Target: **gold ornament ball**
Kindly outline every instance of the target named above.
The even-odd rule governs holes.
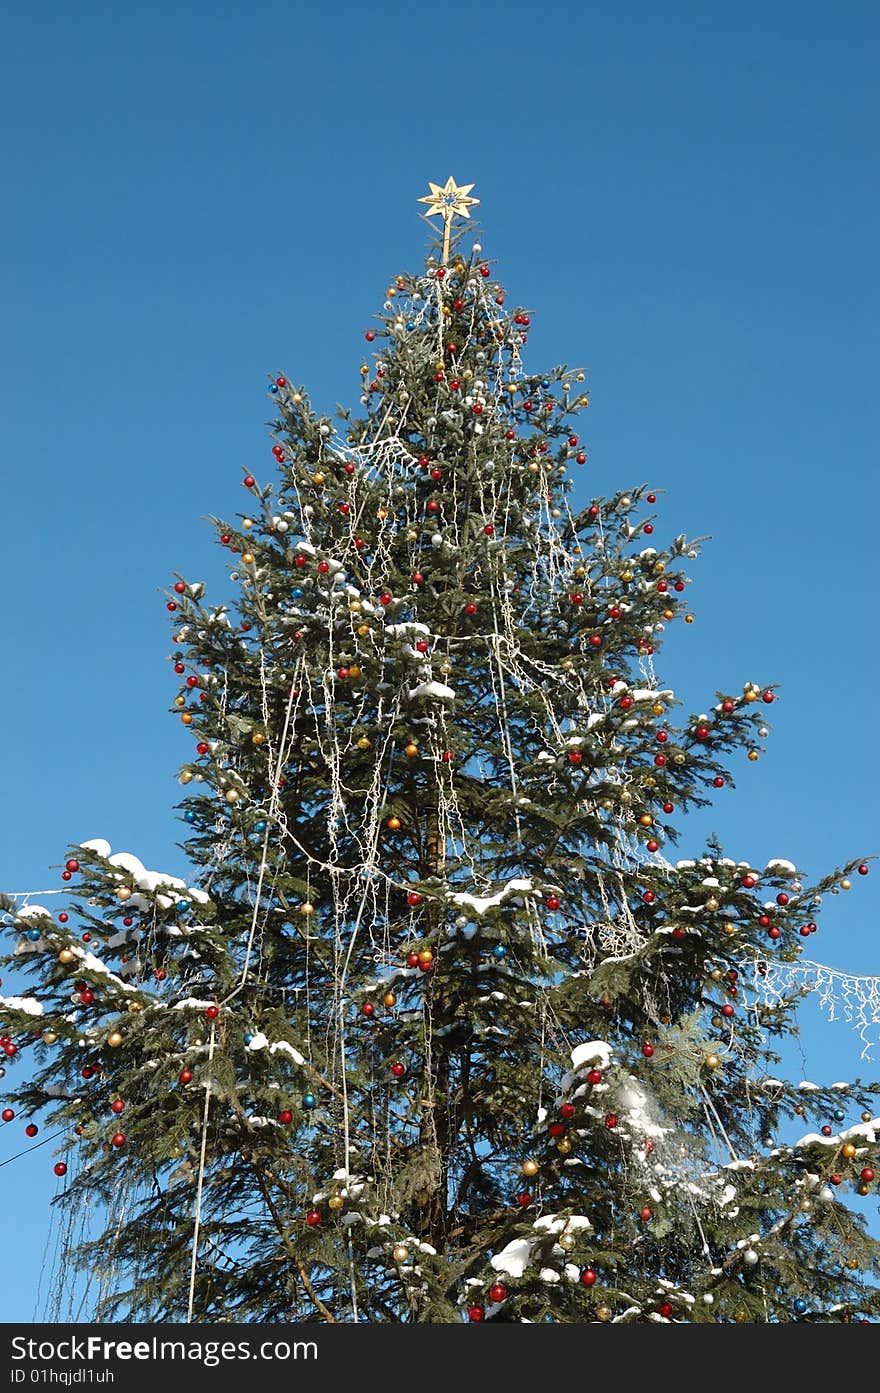
[[[305,917],[309,917],[313,915],[315,911],[314,905],[309,902],[304,902],[300,907],[299,913]]]
[[[663,705],[659,702],[653,705],[653,713],[657,716],[664,714],[665,709]]]
[[[866,1183],[862,1182],[857,1188],[857,1192],[860,1196],[864,1196],[868,1195],[869,1191],[869,1187]]]
[[[314,485],[321,487],[325,482],[325,475],[321,472],[317,472],[312,475]]]
[[[812,1207],[812,1203],[810,1199],[806,1198],[801,1201],[799,1205],[799,1209],[803,1212],[809,1212]]]
[[[45,1031],[42,1036],[43,1042],[47,1045],[51,1045],[55,1043],[58,1037],[54,1031]]]
[[[411,742],[406,745],[404,751],[408,758],[413,758],[418,755],[419,751],[417,744]]]
[[[74,961],[75,955],[71,949],[67,948],[63,948],[58,954],[58,960],[64,964],[68,964]]]
[[[362,610],[362,605],[361,601],[357,600],[353,600],[350,604],[350,611],[354,613],[360,613]]]
[[[674,611],[670,609],[663,610],[663,616],[665,620],[670,621],[674,618]]]
[[[639,818],[639,823],[644,827],[649,827],[653,825],[653,816],[647,813],[643,813]]]
[[[180,773],[179,782],[184,785],[192,781],[193,775],[191,770],[184,770]]]
[[[707,911],[712,912],[717,911],[719,904],[718,900],[714,897],[710,897],[705,903],[705,907]]]
[[[757,700],[758,695],[756,691],[749,688],[745,690],[744,696],[747,703],[751,703]]]
[[[647,775],[644,779],[644,783],[646,787],[652,788],[656,786],[656,779],[651,775]]]
[[[132,892],[130,888],[122,885],[117,892],[117,899],[122,902],[127,901],[131,896]]]
[[[185,705],[185,697],[181,696],[177,696],[175,699],[175,704],[178,708]]]
[[[621,573],[621,580],[626,583],[632,582],[633,577],[633,573],[628,569]]]
[[[192,715],[188,712],[184,712],[181,716],[182,723],[186,724],[190,724],[192,721]]]
[[[715,967],[711,970],[710,975],[711,979],[716,982],[721,980],[723,975],[720,968]]]
[[[265,743],[266,737],[264,733],[260,731],[254,731],[251,738],[252,742],[255,746],[260,746]]]
[[[383,995],[383,1004],[388,1008],[392,1008],[396,1003],[396,996],[391,990]]]
[[[849,879],[845,878],[840,882],[841,889],[846,891],[852,888],[852,883]]]
[[[559,1246],[566,1252],[572,1252],[576,1245],[576,1237],[570,1233],[562,1233],[557,1240]]]
[[[598,1307],[596,1310],[596,1316],[597,1320],[606,1323],[612,1320],[612,1312],[610,1308],[604,1305]]]
[[[872,1119],[872,1113],[866,1110],[861,1113],[861,1122],[870,1122]]]
[[[850,1142],[846,1142],[841,1149],[842,1155],[847,1159],[852,1159],[856,1153],[856,1148],[854,1144]]]
[[[569,1138],[563,1136],[557,1143],[557,1149],[560,1154],[567,1155],[572,1151],[572,1144]]]
[[[673,757],[673,762],[677,765],[684,765],[686,756],[681,752],[677,752]]]
[[[747,757],[750,762],[756,762],[759,758],[759,751],[752,749],[748,751]]]
[[[583,565],[579,565],[575,570],[575,576],[579,578],[584,578],[586,575],[586,569]]]
[[[684,622],[689,625],[694,623],[695,617],[693,614],[686,614],[684,617]]]
[[[365,637],[370,634],[370,629],[368,625],[363,624],[358,626],[357,632],[359,637]]]
[[[535,474],[539,473],[539,466],[536,462],[532,461],[527,466],[529,472]]]
[[[234,788],[231,788],[226,791],[225,796],[226,801],[230,804],[234,804],[240,799],[240,791]]]
[[[345,1200],[341,1195],[336,1194],[329,1196],[328,1203],[328,1208],[332,1210],[341,1210],[344,1206]]]
[[[797,1104],[794,1108],[794,1113],[799,1116],[805,1115],[805,1107],[801,1104]]]
[[[392,1257],[396,1263],[402,1263],[406,1261],[409,1255],[408,1249],[402,1244],[394,1245],[392,1252]]]
[[[106,1040],[107,1045],[112,1048],[117,1048],[123,1044],[123,1035],[118,1031],[113,1031],[108,1036]]]
[[[737,1323],[748,1323],[748,1317],[746,1312],[742,1310],[738,1310],[734,1316],[734,1321]]]
[[[418,532],[414,529],[408,529],[406,535],[407,541],[413,542],[418,539]]]
[[[254,557],[252,553],[248,552],[243,552],[241,558],[242,563],[246,565],[250,565],[254,562]]]
[[[361,750],[365,750],[370,748],[371,742],[366,736],[362,736],[357,741],[357,747]]]
[[[532,1158],[529,1158],[523,1161],[521,1169],[523,1174],[530,1177],[536,1175],[539,1169],[538,1162]]]
[[[243,529],[248,530],[252,528],[254,524],[252,519],[248,518],[244,518],[242,521],[242,525]]]
[[[659,561],[654,564],[654,574],[661,574],[666,570],[666,565],[663,561]]]
[[[711,1053],[705,1057],[705,1067],[709,1069],[715,1069],[719,1067],[720,1061],[718,1055]]]
[[[394,831],[399,830],[401,826],[401,822],[400,818],[396,816],[388,817],[387,824],[388,829]]]
[[[362,676],[362,668],[357,664],[352,664],[349,668],[349,678],[356,680]]]
[[[138,1013],[143,1009],[142,1005],[139,1001],[133,1000],[128,1003],[127,1009],[129,1013],[134,1014]]]

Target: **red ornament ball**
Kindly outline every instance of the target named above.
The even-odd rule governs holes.
[[[365,1001],[362,1006],[361,1009],[362,1014],[366,1017],[372,1017],[375,1013],[375,1006],[373,1002],[369,1001]]]
[[[561,907],[561,901],[559,897],[555,895],[549,895],[545,901],[547,909],[553,912],[558,911]]]
[[[550,1124],[548,1128],[548,1134],[553,1138],[557,1138],[563,1136],[566,1130],[564,1123],[556,1121]]]
[[[775,696],[773,692],[768,690],[762,694],[762,701],[767,704],[771,704],[775,700]]]
[[[709,735],[709,728],[703,725],[696,727],[695,735],[698,740],[706,740]]]
[[[290,1125],[293,1119],[292,1111],[288,1110],[282,1110],[278,1115],[277,1120],[282,1125]]]
[[[659,1315],[665,1319],[670,1319],[673,1314],[673,1308],[671,1304],[667,1302],[664,1302],[659,1305],[657,1309]]]
[[[59,1177],[63,1177],[67,1172],[67,1165],[63,1162],[58,1162],[53,1166],[54,1174]]]
[[[121,1099],[115,1099],[111,1105],[111,1111],[117,1115],[121,1114],[125,1109],[125,1102]]]
[[[644,1206],[639,1212],[639,1218],[644,1222],[649,1222],[653,1217],[653,1213],[650,1207]]]
[[[860,1178],[862,1182],[867,1183],[873,1182],[875,1178],[875,1172],[873,1168],[865,1167],[860,1171]]]
[[[110,1140],[113,1147],[118,1149],[125,1145],[126,1137],[124,1133],[120,1132],[115,1132]]]
[[[507,1288],[501,1283],[495,1283],[490,1288],[488,1293],[490,1301],[497,1304],[504,1301],[507,1296]]]
[[[369,342],[373,342],[376,336],[374,331],[370,330],[365,332],[365,339]]]
[[[721,1015],[726,1018],[731,1018],[734,1014],[735,1009],[730,1003],[725,1003],[721,1008]]]
[[[781,906],[786,906],[789,902],[789,896],[784,892],[780,892],[776,898],[777,903]]]
[[[465,614],[469,616],[474,616],[477,611],[477,605],[473,602],[469,602],[465,604],[464,609]]]
[[[69,859],[65,864],[65,869],[72,873],[78,872],[80,868],[79,863],[76,859]]]
[[[208,1019],[213,1020],[219,1016],[219,1007],[215,1005],[210,1005],[205,1010],[205,1015]]]
[[[580,1274],[580,1282],[584,1285],[590,1287],[594,1285],[597,1279],[597,1274],[595,1270],[589,1267],[585,1267]]]
[[[306,1215],[306,1223],[311,1227],[316,1227],[320,1225],[321,1221],[321,1215],[319,1211],[315,1209],[310,1209]]]
[[[659,849],[659,842],[653,839],[647,842],[647,849],[649,852],[654,853]]]
[[[64,870],[61,875],[62,880],[69,881],[72,877],[71,872]]]
[[[617,1128],[619,1121],[618,1115],[614,1113],[609,1113],[604,1120],[605,1127],[609,1130],[613,1130]]]
[[[720,776],[716,776],[713,780],[713,786],[717,789],[724,787],[725,783],[724,778]]]
[[[485,1317],[485,1311],[482,1305],[473,1304],[468,1306],[467,1311],[468,1320],[473,1323],[483,1322]]]
[[[569,1119],[575,1115],[576,1109],[574,1104],[570,1102],[565,1102],[560,1107],[560,1114],[564,1119]]]
[[[569,763],[576,766],[582,764],[583,756],[581,752],[576,750],[569,751],[568,760]]]
[[[858,874],[863,875],[867,875],[869,870],[868,866],[865,864],[861,864],[858,868]]]
[[[68,921],[69,917],[66,912],[62,911],[58,916],[58,922],[65,925]]]
[[[9,1122],[13,1120],[15,1116],[14,1109],[7,1107],[0,1114],[3,1122]]]
[[[36,1124],[30,1123],[25,1128],[25,1133],[27,1137],[32,1138],[38,1134],[39,1129]]]
[[[400,1061],[395,1061],[391,1067],[392,1076],[398,1079],[403,1077],[406,1071],[405,1064]]]
[[[649,1058],[653,1057],[655,1050],[653,1043],[649,1042],[645,1042],[642,1047],[642,1053],[645,1058]]]
[[[591,1068],[587,1074],[587,1082],[594,1086],[602,1082],[603,1078],[603,1074],[601,1070],[597,1068]]]
[[[179,1073],[179,1082],[184,1085],[189,1084],[192,1080],[193,1074],[191,1070],[186,1068]]]
[[[674,806],[671,802],[667,802],[663,804],[663,812],[666,814],[671,814],[674,810]]]
[[[530,1206],[533,1202],[533,1197],[530,1192],[522,1191],[516,1195],[516,1201],[519,1206],[523,1208]]]

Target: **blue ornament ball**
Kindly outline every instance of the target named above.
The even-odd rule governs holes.
[[[301,587],[294,587],[291,591],[292,597],[297,599],[302,597],[304,592]]]
[[[176,903],[176,908],[178,912],[182,914],[188,912],[191,906],[189,900],[185,898],[180,898]]]
[[[277,396],[279,389],[277,384],[273,383],[269,389],[270,393]]]
[[[835,1120],[841,1121],[845,1120],[846,1115],[844,1110],[837,1109],[834,1114]]]
[[[302,1105],[304,1109],[310,1110],[315,1108],[317,1104],[317,1101],[315,1097],[312,1093],[306,1093],[302,1099]]]
[[[254,828],[255,832],[260,833],[265,831],[267,823],[263,820],[259,820],[254,824]]]
[[[793,1304],[795,1312],[798,1314],[804,1314],[808,1308],[808,1302],[803,1298],[796,1298]]]
[[[244,1042],[246,1046],[250,1044],[253,1040],[254,1036],[252,1032],[246,1032],[244,1036]]]
[[[41,931],[33,928],[27,931],[27,939],[31,941],[38,941],[41,937]]]
[[[495,959],[500,960],[504,959],[507,955],[507,949],[504,945],[499,943],[494,946],[492,950],[492,954]]]
[[[184,812],[184,819],[189,823],[194,823],[196,820],[196,813],[192,810],[188,810]]]

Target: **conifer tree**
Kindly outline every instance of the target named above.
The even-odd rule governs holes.
[[[157,873],[98,838],[70,850],[68,908],[18,907],[4,970],[23,986],[1,1002],[12,1116],[63,1129],[60,1201],[105,1207],[107,1228],[80,1248],[79,1261],[101,1281],[100,1317],[318,1322],[596,1321],[776,1322],[876,1317],[879,1246],[847,1196],[877,1188],[876,1084],[799,1087],[778,1077],[774,1044],[794,1030],[799,986],[785,977],[815,925],[822,897],[866,864],[855,861],[810,884],[784,859],[759,868],[727,857],[714,841],[692,860],[670,859],[683,817],[731,781],[731,757],[761,752],[775,687],[750,683],[685,716],[653,670],[667,624],[688,621],[685,596],[699,541],[656,536],[655,495],[642,485],[583,502],[585,374],[562,366],[536,375],[524,367],[530,313],[514,308],[479,246],[450,231],[476,201],[451,181],[425,199],[445,231],[420,273],[396,277],[368,340],[360,412],[325,415],[285,376],[270,381],[273,470],[246,473],[247,514],[215,529],[230,558],[235,600],[212,602],[186,572],[169,588],[177,714],[193,742],[180,774],[188,879]]]

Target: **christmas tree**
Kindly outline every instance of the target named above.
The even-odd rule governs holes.
[[[588,1321],[774,1322],[869,1318],[880,1313],[879,1246],[846,1196],[875,1187],[878,1085],[799,1086],[779,1078],[773,1044],[792,1033],[802,983],[793,969],[825,895],[868,867],[855,861],[809,886],[785,859],[758,868],[726,857],[714,841],[694,860],[669,859],[683,815],[731,781],[731,756],[759,757],[775,688],[750,684],[681,719],[653,667],[667,624],[689,621],[685,596],[698,542],[655,537],[654,494],[640,486],[573,508],[574,475],[588,456],[574,419],[589,403],[582,372],[562,367],[535,376],[523,366],[530,314],[516,309],[463,225],[477,200],[451,179],[422,200],[443,231],[422,272],[394,279],[362,367],[362,413],[327,417],[285,376],[271,381],[273,479],[247,472],[248,515],[215,527],[232,560],[235,604],[208,604],[203,586],[180,575],[170,592],[178,715],[194,742],[179,776],[190,877],[165,876],[97,838],[73,849],[62,873],[71,893],[64,912],[6,902],[10,969],[22,992],[0,998],[10,1100],[2,1118],[59,1128],[59,1201],[87,1205],[107,1222],[79,1247],[78,1260],[99,1281],[101,1318],[329,1322]]]

